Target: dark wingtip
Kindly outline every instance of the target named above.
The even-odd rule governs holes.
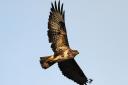
[[[53,10],[55,9],[53,3],[51,1],[51,11],[55,11]]]
[[[63,4],[62,2],[61,9],[61,15],[63,12]]]
[[[60,13],[60,0],[59,0],[58,5],[58,10]]]
[[[93,79],[88,79],[88,83],[92,83],[93,81]]]
[[[63,4],[63,2],[61,5],[60,1],[61,0],[59,0],[57,4],[57,1],[51,3],[51,11],[56,11],[60,12],[60,14],[64,15]]]
[[[66,19],[65,18],[65,11],[63,11],[63,19]],[[64,21],[65,21],[66,20],[64,20]]]
[[[55,0],[54,5],[55,5],[55,9],[57,12],[57,4]]]

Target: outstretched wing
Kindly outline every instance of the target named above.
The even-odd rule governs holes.
[[[50,15],[49,17],[48,28],[49,29],[48,32],[49,41],[51,44],[52,42],[51,47],[55,54],[56,53],[61,49],[59,48],[65,47],[69,47],[67,36],[67,34],[66,30],[64,17],[65,13],[63,10],[63,3],[60,7],[60,1],[59,1],[57,6],[56,0],[54,4],[52,3],[51,2],[51,7],[52,5]]]
[[[49,41],[51,44],[52,42],[51,47],[54,52],[55,53],[56,53],[62,48],[69,47],[69,43],[68,42],[66,29],[65,24],[64,14],[65,12],[63,10],[63,3],[60,7],[60,1],[59,1],[57,6],[56,2],[56,0],[54,4],[53,3],[51,4],[52,6],[49,18],[48,27],[48,33]],[[70,79],[82,85],[87,83],[88,82],[87,78],[84,74],[83,72],[74,59],[69,59],[71,60],[61,61],[63,62],[58,62],[58,65],[63,74],[64,75]]]
[[[86,84],[88,81],[87,77],[85,76],[83,72],[74,59],[70,59],[65,61],[59,62],[58,61],[58,65],[60,69],[61,70],[63,75],[72,80],[81,85],[85,85],[83,84],[87,85]]]

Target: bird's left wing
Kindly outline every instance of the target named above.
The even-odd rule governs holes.
[[[52,2],[51,5],[52,5],[51,10],[49,17],[48,26],[48,33],[49,41],[51,44],[52,42],[51,47],[55,54],[56,53],[59,51],[60,47],[69,47],[69,43],[68,42],[66,29],[65,25],[65,21],[64,17],[65,13],[63,10],[63,3],[60,7],[60,2],[59,0],[58,5],[56,2],[56,0],[54,4]]]

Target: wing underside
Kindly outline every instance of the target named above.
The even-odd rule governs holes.
[[[56,4],[56,0],[54,4],[52,2],[51,6],[52,4],[51,11],[49,16],[48,27],[48,32],[49,42],[51,43],[51,47],[54,52],[55,55],[60,49],[60,47],[68,47],[69,49],[69,45],[67,35],[65,23],[65,19],[64,18],[65,12],[63,10],[63,5],[64,4],[60,5],[60,1],[59,0],[58,4]],[[83,85],[87,83],[88,81],[87,77],[86,77],[81,69],[74,59],[69,59],[71,60],[67,60],[60,62],[58,62],[58,65],[60,69],[61,70],[63,75],[72,80],[76,82],[81,85]]]
[[[64,16],[65,14],[63,10],[63,5],[64,4],[60,5],[60,0],[57,6],[56,0],[54,4],[52,2],[51,4],[52,8],[51,6],[51,11],[49,16],[48,27],[48,33],[49,41],[51,44],[52,42],[51,47],[55,54],[56,53],[59,51],[59,48],[65,46],[65,47],[69,47],[67,36],[67,34],[65,24]]]
[[[58,65],[60,69],[61,70],[63,75],[76,82],[77,83],[83,85],[81,84],[86,84],[88,81],[87,77],[85,76],[83,72],[74,59],[69,59],[71,60],[62,61],[64,62],[59,62]]]

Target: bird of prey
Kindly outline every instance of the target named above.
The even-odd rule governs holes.
[[[82,70],[76,62],[74,58],[77,54],[78,54],[80,53],[76,50],[71,49],[69,45],[67,35],[65,23],[65,11],[63,9],[63,2],[61,5],[59,0],[57,4],[56,0],[54,3],[51,3],[51,9],[49,17],[48,25],[48,29],[47,33],[48,33],[49,42],[51,43],[51,47],[54,53],[54,54],[50,56],[40,57],[40,63],[42,67],[42,68],[46,69],[53,65],[54,63],[58,63],[58,66],[62,72],[63,75],[72,80],[80,85],[86,85],[89,81],[87,80],[89,80],[85,75]]]

